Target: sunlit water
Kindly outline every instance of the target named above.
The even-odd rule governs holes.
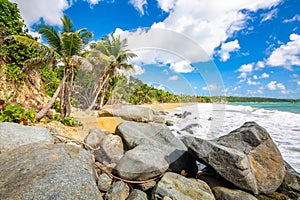
[[[171,110],[167,116],[165,116],[167,120],[172,121],[175,125],[169,127],[176,136],[180,137],[184,135],[191,135],[205,139],[212,139],[226,134],[238,128],[248,121],[254,121],[267,130],[278,147],[282,154],[285,160],[299,172],[300,170],[300,114],[285,112],[274,110],[269,110],[254,108],[247,106],[239,106],[220,104],[194,104],[196,105],[185,106]],[[183,113],[185,110],[193,113],[185,118],[179,118],[173,115],[176,113]],[[184,131],[180,131],[190,124],[194,124],[190,132]]]

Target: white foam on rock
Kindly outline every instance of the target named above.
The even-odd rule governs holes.
[[[169,111],[169,114],[165,118],[169,121],[173,122],[174,126],[169,127],[177,137],[181,137],[184,135],[191,135],[189,131],[183,131],[184,128],[191,124],[199,124],[190,128],[193,133],[192,135],[198,137],[205,139],[213,139],[226,134],[238,128],[248,121],[254,121],[266,129],[271,136],[273,140],[278,146],[285,160],[298,171],[300,171],[300,114],[298,114],[273,110],[269,110],[253,108],[249,106],[235,106],[231,105],[203,103],[204,104],[196,104],[182,107]],[[193,113],[185,118],[179,118],[174,115],[176,113],[181,114],[185,111]]]

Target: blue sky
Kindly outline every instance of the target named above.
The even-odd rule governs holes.
[[[213,95],[224,94],[238,96],[254,96],[284,98],[300,98],[300,11],[299,0],[176,0],[46,0],[10,0],[17,3],[27,26],[31,27],[32,34],[36,34],[33,27],[42,21],[51,25],[60,27],[60,18],[64,13],[70,16],[77,28],[85,27],[94,33],[94,41],[100,40],[102,36],[113,32],[127,38],[129,46],[139,57],[131,61],[135,68],[131,74],[149,84],[178,94]]]

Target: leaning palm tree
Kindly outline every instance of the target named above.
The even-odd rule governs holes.
[[[72,90],[72,86],[74,78],[74,71],[78,68],[83,66],[90,67],[90,65],[84,58],[80,56],[82,51],[87,43],[92,37],[92,33],[84,28],[76,31],[72,22],[68,16],[64,15],[61,19],[63,25],[63,29],[59,32],[52,26],[42,24],[38,26],[38,31],[47,42],[49,45],[45,45],[27,37],[23,36],[13,36],[16,40],[28,46],[36,47],[42,50],[46,55],[42,58],[35,58],[27,60],[24,65],[24,69],[28,70],[32,67],[39,66],[46,64],[52,64],[56,67],[57,63],[62,63],[62,67],[64,68],[63,77],[58,88],[56,90],[50,101],[49,101],[45,107],[36,114],[35,119],[38,120],[45,116],[48,111],[52,106],[56,99],[60,96],[60,101],[61,117],[63,118],[70,115],[71,109],[71,103],[70,98]]]
[[[120,36],[115,37],[112,32],[109,36],[105,36],[97,43],[92,46],[91,53],[100,55],[104,56],[108,63],[104,69],[101,77],[94,91],[93,100],[88,109],[91,110],[94,106],[100,94],[100,103],[99,107],[102,108],[104,104],[104,100],[106,96],[109,85],[109,80],[114,77],[118,75],[118,70],[128,70],[133,68],[133,66],[127,62],[138,55],[131,52],[127,47],[127,39],[121,39]]]

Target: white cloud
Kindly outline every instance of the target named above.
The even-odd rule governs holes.
[[[258,61],[255,65],[255,70],[259,70],[264,68],[265,67],[265,63],[262,61]]]
[[[211,91],[216,91],[220,89],[220,87],[214,84],[210,84],[201,88],[204,90]]]
[[[222,43],[221,48],[221,50],[217,53],[220,55],[221,61],[225,62],[226,61],[230,58],[230,52],[233,52],[238,50],[239,48],[240,50],[240,44],[239,46],[238,40],[233,40],[235,41],[231,41],[226,43]]]
[[[85,0],[83,1],[87,1],[91,6],[94,5],[98,4],[101,0]]]
[[[241,88],[241,86],[237,86],[233,88],[233,91],[236,91]]]
[[[277,81],[273,81],[269,82],[266,86],[266,88],[269,90],[279,90],[277,89],[285,91],[286,88],[285,87],[282,83],[277,83]]]
[[[251,0],[253,1],[245,0],[227,0],[229,1],[212,0],[208,1],[204,0],[177,0],[172,10],[164,21],[156,23],[154,23],[148,31],[140,30],[127,34],[129,48],[146,46],[151,47],[155,46],[164,49],[172,50],[191,62],[203,62],[211,60],[216,48],[233,36],[233,34],[247,27],[247,21],[250,17],[249,14],[257,11],[260,9],[267,9],[275,6],[283,0]],[[140,2],[137,7],[142,10],[145,1],[135,1]],[[251,12],[242,12],[245,10],[250,11]],[[165,33],[167,29],[170,33]],[[162,2],[160,5],[162,8]]]
[[[141,15],[144,15],[144,10],[147,4],[147,0],[130,0],[130,2],[129,0],[130,4],[132,4],[136,10],[140,12]]]
[[[287,23],[288,23],[296,21],[300,21],[300,14],[295,15],[293,18],[289,19],[286,19],[282,22]]]
[[[20,10],[21,15],[24,20],[26,25],[29,27],[35,23],[39,22],[41,18],[48,24],[51,25],[61,25],[61,23],[60,19],[63,15],[64,10],[68,9],[69,8],[69,4],[67,0],[50,0],[52,1],[46,0],[30,0],[30,4],[28,1],[20,0],[9,0],[12,2],[17,3]]]
[[[133,75],[140,75],[145,73],[145,69],[144,69],[138,65],[133,65],[133,70],[130,71],[130,74]]]
[[[164,69],[163,72],[164,74],[168,75],[169,73],[167,69]]]
[[[162,10],[166,12],[170,12],[175,7],[176,1],[177,0],[157,0],[159,6]]]
[[[250,85],[259,85],[260,83],[261,82],[252,81],[251,78],[248,78],[247,80],[247,84]]]
[[[193,71],[195,69],[186,61],[179,61],[181,62],[171,63],[170,69],[175,72],[178,73],[188,73]]]
[[[245,79],[249,73],[250,74],[253,70],[253,63],[249,63],[251,64],[245,64],[240,67],[240,68],[236,71],[241,72],[239,76],[238,77],[238,78],[242,78]]]
[[[297,81],[297,84],[300,88],[300,81]]]
[[[157,86],[154,86],[154,88],[162,90],[165,90],[165,86],[162,84],[161,84]]]
[[[261,79],[268,78],[269,78],[269,74],[268,74],[264,72],[259,78]]]
[[[257,75],[254,75],[253,78],[255,80],[259,79],[258,78]]]
[[[277,9],[272,9],[270,12],[262,14],[262,16],[261,14],[262,18],[261,22],[264,22],[270,20],[275,17],[276,17],[279,10]]]
[[[168,80],[174,81],[179,79],[180,78],[176,75],[169,77]]]
[[[281,46],[273,51],[268,59],[267,58],[266,64],[270,66],[279,67],[283,67],[289,69],[293,66],[300,66],[300,35],[294,33],[292,34],[291,34],[289,38],[291,40],[286,44]]]

